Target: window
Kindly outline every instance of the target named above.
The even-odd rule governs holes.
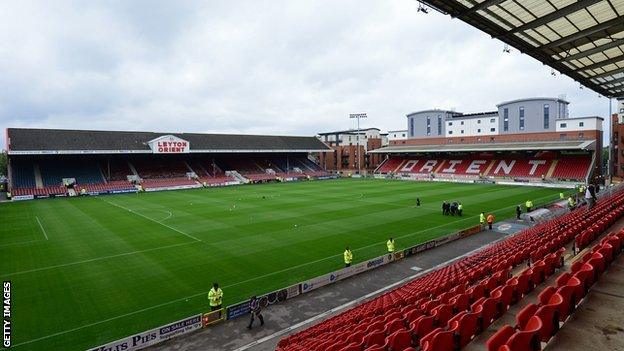
[[[504,131],[508,131],[509,127],[509,112],[508,108],[504,108],[503,111],[504,120],[503,129]]]
[[[495,118],[491,118],[493,119],[490,119],[490,123],[495,123]]]
[[[461,130],[461,134],[464,134],[464,130]]]
[[[431,120],[429,116],[427,118],[427,134],[428,136],[431,135]]]
[[[442,117],[440,116],[436,117],[438,118],[437,123],[438,131],[438,135],[441,135],[442,133]]]
[[[549,104],[545,104],[543,110],[543,123],[544,129],[549,129]]]
[[[584,127],[584,122],[579,122],[579,127]]]
[[[464,125],[464,121],[461,121],[460,124],[463,125]]]
[[[453,124],[453,122],[448,122],[448,126],[452,126]]]
[[[412,136],[416,135],[414,133],[414,119],[412,118],[410,118],[410,129],[409,134]]]
[[[450,135],[454,134],[453,133],[453,131],[451,130],[447,133]]]
[[[490,128],[491,133],[492,132],[495,132],[496,129],[494,128]]]
[[[525,120],[524,107],[519,107],[519,128],[520,130],[524,130],[525,126]]]
[[[481,129],[477,129],[477,133],[481,133]]]
[[[402,137],[405,137],[407,135],[404,133],[403,132]]]
[[[561,123],[560,126],[560,128],[566,128],[567,127],[567,123]]]
[[[481,124],[481,120],[480,119],[476,121],[478,122],[476,123]]]

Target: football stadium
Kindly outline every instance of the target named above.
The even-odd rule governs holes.
[[[236,134],[188,132],[5,126],[6,172],[0,199],[0,272],[3,282],[3,349],[115,351],[148,350],[443,351],[624,350],[624,185],[620,184],[624,176],[624,98],[624,1],[431,0],[418,2],[418,12],[448,16],[501,41],[601,95],[618,106],[607,114],[577,114],[574,100],[561,96],[520,96],[466,113],[461,106],[443,108],[419,105],[399,116],[404,129],[382,133],[379,128],[360,128],[360,113],[349,116],[358,119],[358,128],[331,132]]]

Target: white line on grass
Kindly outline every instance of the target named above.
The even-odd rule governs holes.
[[[104,323],[136,314],[175,303],[207,294],[207,291],[195,294],[167,302],[138,310],[81,326],[75,328],[34,339],[33,339],[13,346],[19,346],[61,335]],[[308,265],[324,261],[342,255],[342,253],[330,256],[317,260],[304,263],[296,266],[292,266],[282,270],[273,272],[224,286],[222,288],[227,288],[264,278]],[[504,239],[507,236],[503,236],[495,241],[456,258],[443,263],[424,271],[422,271],[412,277],[417,277],[448,263],[463,257],[480,249]],[[468,217],[461,220],[444,224],[436,227],[429,228],[425,230],[408,234],[397,238],[405,237],[435,229],[451,224],[467,220],[475,220]],[[355,249],[355,251],[374,246],[379,245],[378,243]],[[516,206],[514,205],[492,211],[494,213]],[[159,224],[163,224],[141,214],[133,212]],[[549,195],[536,199],[536,201],[553,196]],[[127,208],[108,202],[112,205],[128,210]],[[174,230],[175,228],[170,228]]]
[[[38,217],[39,216],[36,216],[36,220],[44,235],[46,240],[48,240],[48,237],[46,232],[41,222]]]
[[[24,241],[9,243],[4,244],[0,245],[0,248],[12,246],[24,244],[34,243],[43,242],[46,240],[41,239],[39,240],[34,240]]]
[[[207,294],[209,292],[202,292],[152,306],[147,307],[134,311],[81,326],[30,340],[14,345],[16,347],[51,338],[94,326],[140,313],[161,307],[176,303]],[[379,290],[377,291],[383,291],[402,283],[406,282],[419,276],[427,273],[446,264],[464,257],[480,249],[493,244],[505,238],[504,236],[495,241],[482,246],[463,255],[447,261],[424,271],[422,271],[417,274]],[[325,259],[321,259],[285,269],[249,279],[221,287],[224,288],[228,288],[259,279],[306,265],[316,263]],[[365,298],[373,296],[378,292],[375,292],[358,299],[344,305],[345,307],[358,302]],[[319,318],[332,312],[328,311],[319,316]]]
[[[161,225],[169,229],[186,236],[197,241],[203,241],[192,235],[186,233],[180,230],[175,228],[156,220],[137,212],[125,207],[121,205],[119,205],[110,201],[104,200],[106,202],[116,207],[123,209],[153,222]]]
[[[446,261],[418,273],[386,286],[339,306],[333,308],[296,324],[269,335],[233,350],[234,351],[243,351],[294,330],[340,311],[376,296],[384,292],[406,283],[441,267],[448,265],[453,262],[468,256],[484,248],[494,244],[504,239],[506,237],[502,237],[494,241],[479,247],[462,255]]]
[[[169,215],[160,221],[164,221],[172,217],[173,216],[171,211],[161,210],[162,212],[169,213],[167,214]]]
[[[142,250],[133,251],[90,259],[78,261],[62,264],[43,267],[27,270],[9,273],[3,273],[4,276],[12,276],[36,272],[66,267],[92,262],[114,258],[149,252],[164,249],[198,243],[194,241],[195,242],[189,242],[174,244],[163,246]]]

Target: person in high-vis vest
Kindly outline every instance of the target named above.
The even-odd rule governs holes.
[[[533,205],[533,204],[531,200],[527,200],[525,203],[526,211],[527,213],[532,211]]]
[[[574,208],[576,205],[574,198],[571,196],[569,196],[567,202],[568,200],[568,206],[570,210],[574,209]]]
[[[484,212],[481,212],[479,216],[479,220],[481,225],[483,225],[485,222],[486,218]]]
[[[219,287],[218,283],[215,282],[210,290],[208,294],[208,298],[211,310],[212,311],[218,310],[222,308],[223,290]]]
[[[565,197],[563,192],[560,192],[559,194],[560,200],[563,200]]]
[[[459,203],[457,207],[457,212],[459,216],[462,216],[463,210],[463,204]]]
[[[389,253],[393,253],[395,250],[395,242],[393,238],[389,238],[389,240],[387,242],[387,248]]]
[[[488,214],[487,219],[488,226],[489,230],[492,230],[492,226],[495,219],[495,218],[492,213]]]
[[[344,257],[345,267],[350,267],[353,259],[353,255],[351,250],[349,248],[347,246],[343,254]]]

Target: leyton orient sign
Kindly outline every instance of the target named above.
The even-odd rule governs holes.
[[[190,143],[185,140],[172,135],[166,135],[149,141],[148,143],[153,153],[189,153],[190,149]]]

